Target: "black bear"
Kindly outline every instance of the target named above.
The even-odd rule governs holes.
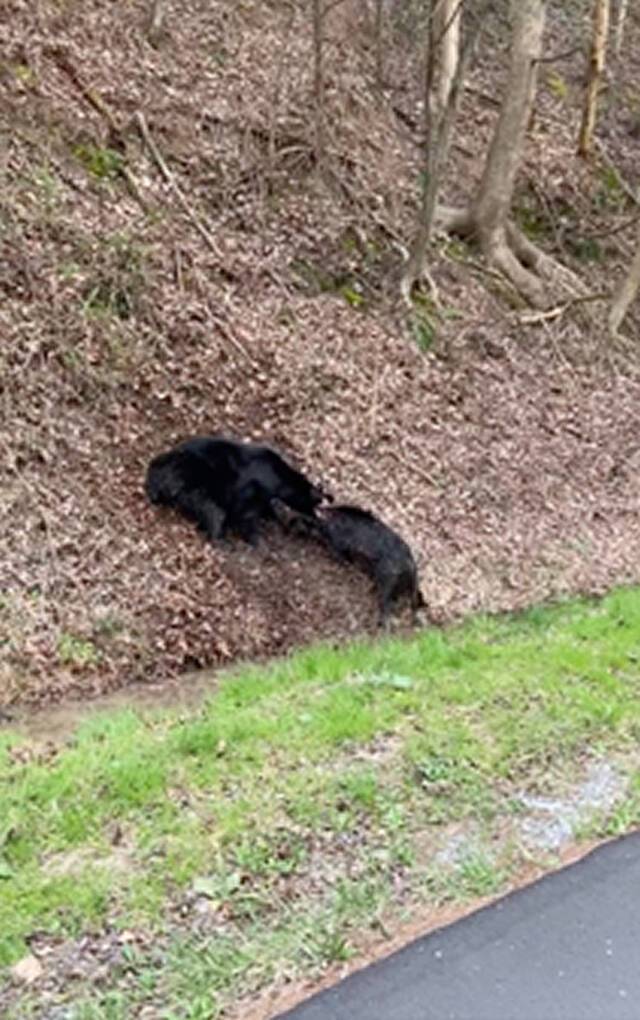
[[[276,518],[287,529],[296,533],[319,537],[336,557],[359,566],[374,580],[378,595],[381,626],[386,624],[393,605],[403,594],[408,596],[414,616],[419,609],[427,606],[419,587],[417,567],[412,553],[406,542],[394,531],[373,514],[356,506],[342,505],[321,508],[318,516],[306,516],[294,513],[277,500],[273,500],[273,508]]]
[[[281,455],[268,446],[245,442],[218,434],[187,439],[172,449],[155,457],[148,465],[145,488],[151,503],[172,507],[197,524],[198,528],[211,540],[224,537],[229,530],[236,532],[252,546],[257,543],[260,520],[273,516],[272,501],[275,497],[294,510],[312,519],[316,508],[328,496],[283,459]]]

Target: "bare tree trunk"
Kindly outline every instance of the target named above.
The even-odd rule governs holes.
[[[422,203],[420,225],[400,283],[400,290],[405,303],[409,303],[412,284],[421,273],[433,225],[459,236],[476,238],[489,265],[503,274],[523,299],[535,307],[546,308],[555,297],[554,287],[573,298],[585,295],[585,287],[574,273],[539,248],[521,232],[509,218],[517,171],[520,164],[534,99],[538,64],[541,54],[546,5],[545,0],[511,0],[512,37],[509,70],[502,103],[480,183],[474,200],[464,208],[435,206],[439,178],[447,149],[451,118],[465,65],[465,42],[444,117],[434,126],[431,120],[426,153],[427,180]],[[481,24],[487,7],[475,8],[476,24]]]
[[[438,51],[438,100],[441,112],[446,109],[456,73],[460,50],[460,28],[462,0],[437,0],[433,16],[436,41],[436,47]]]
[[[538,61],[540,57],[545,18],[545,0],[512,0],[512,13],[514,21],[510,66],[503,104],[472,213],[481,247],[489,262],[506,273],[522,294],[535,305],[544,305],[544,292],[541,282],[520,263],[509,246],[507,235],[507,220],[535,92]]]
[[[628,9],[628,0],[617,0],[617,10],[615,23],[614,40],[614,51],[616,62],[620,59],[625,26]]]
[[[637,295],[640,288],[640,223],[639,221],[635,255],[627,275],[624,279],[613,297],[610,308],[608,321],[610,334],[614,338],[617,334],[620,326],[632,302]]]
[[[444,37],[435,36],[435,18],[427,40],[427,61],[424,102],[425,116],[425,145],[424,180],[419,224],[400,283],[401,296],[406,304],[410,303],[411,290],[415,281],[423,275],[427,250],[432,238],[436,212],[437,197],[450,146],[450,138],[474,44],[481,25],[481,14],[470,28],[461,53],[456,49],[453,74],[446,88],[446,102],[441,106],[442,78],[439,78],[437,90],[434,81],[435,51],[444,41]],[[455,0],[456,7],[454,14],[457,20],[460,13],[460,0]],[[459,41],[459,30],[453,36]],[[449,55],[448,60],[454,59]]]
[[[589,77],[585,94],[582,120],[578,145],[578,151],[580,155],[587,156],[592,148],[597,111],[597,104],[605,63],[605,59],[609,22],[609,0],[593,0],[592,18],[593,22],[589,70]]]

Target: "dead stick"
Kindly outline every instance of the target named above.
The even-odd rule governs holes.
[[[200,220],[192,210],[177,184],[156,144],[151,136],[143,114],[138,111],[135,115],[135,120],[137,124],[142,138],[152,155],[162,175],[174,194],[183,211],[213,253],[220,261],[224,261],[223,256],[217,247],[213,239]]]
[[[440,486],[437,480],[431,475],[417,465],[405,459],[393,448],[390,448],[386,451],[401,464],[418,475],[429,484],[439,489]]]
[[[221,321],[219,317],[214,314],[209,304],[207,303],[210,319],[218,328],[224,339],[245,359],[249,362],[255,370],[259,367],[257,363],[243,346],[236,338],[225,323]]]
[[[566,302],[551,309],[543,311],[516,316],[518,322],[522,325],[530,325],[539,323],[539,322],[552,320],[557,318],[573,307],[579,304],[604,300],[608,300],[611,295],[605,292],[593,294],[583,295],[572,298]]]

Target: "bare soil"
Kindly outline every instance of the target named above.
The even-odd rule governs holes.
[[[510,610],[569,593],[599,591],[640,578],[640,386],[634,351],[606,348],[598,302],[530,325],[518,323],[501,286],[469,253],[441,244],[430,267],[445,313],[427,352],[409,338],[391,295],[400,242],[407,243],[415,218],[420,134],[407,128],[407,114],[419,125],[419,94],[408,37],[398,28],[388,53],[389,101],[379,102],[370,86],[371,54],[352,4],[336,10],[327,27],[329,182],[314,165],[309,27],[296,6],[194,0],[182,11],[169,4],[161,39],[153,47],[145,35],[147,3],[60,5],[9,0],[0,14],[5,53],[0,72],[5,99],[0,115],[3,232],[0,236],[0,473],[0,707],[91,697],[138,682],[160,683],[198,668],[278,655],[315,639],[341,640],[376,628],[375,604],[368,580],[331,562],[320,549],[267,527],[260,548],[205,545],[187,523],[147,505],[142,488],[147,460],[185,435],[221,430],[272,443],[339,498],[369,507],[403,535],[415,551],[433,619],[442,624],[477,610]],[[582,61],[562,5],[551,4],[549,31],[564,89],[543,78],[517,197],[521,210],[534,201],[544,245],[569,262],[578,241],[597,240],[602,259],[572,263],[596,294],[609,288],[628,261],[633,228],[626,196],[605,180],[612,161],[630,189],[638,184],[637,140],[620,89],[605,96],[600,124],[607,157],[589,167],[574,158]],[[445,199],[462,200],[477,177],[496,112],[500,73],[486,55],[477,66],[464,99]],[[640,27],[630,13],[621,81],[637,81]],[[140,111],[191,213],[190,217],[135,127]],[[638,332],[637,308],[628,322],[629,338]]]

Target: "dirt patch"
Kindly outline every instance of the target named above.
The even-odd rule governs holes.
[[[184,674],[177,679],[169,679],[160,683],[136,683],[90,699],[70,698],[59,704],[48,704],[44,706],[14,705],[0,722],[0,733],[3,729],[20,734],[36,745],[49,745],[56,748],[66,741],[83,721],[100,712],[116,712],[123,709],[135,711],[152,709],[195,708],[210,694],[217,689],[217,674],[213,671],[202,671],[195,673]]]

